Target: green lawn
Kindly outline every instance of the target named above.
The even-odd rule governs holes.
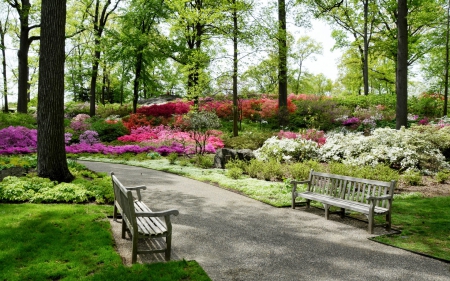
[[[0,204],[0,254],[0,280],[124,280],[128,281],[139,280],[210,280],[201,267],[194,261],[173,261],[165,263],[145,264],[136,264],[131,267],[123,266],[120,255],[115,251],[109,222],[105,216],[112,214],[112,206],[64,204]]]
[[[421,253],[442,259],[450,261],[450,214],[449,210],[450,202],[450,197],[435,197],[433,198],[399,198],[394,200],[392,217],[394,228],[401,230],[400,234],[376,237],[374,240],[405,249]]]

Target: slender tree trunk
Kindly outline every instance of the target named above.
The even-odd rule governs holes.
[[[41,18],[42,22],[41,29],[40,60],[39,59],[38,110],[37,116],[38,128],[38,140],[37,145],[38,167],[38,176],[52,179],[59,182],[68,182],[72,181],[74,177],[69,171],[66,158],[64,131],[64,77],[65,43],[66,0],[42,0]]]
[[[369,6],[368,0],[365,0],[363,5],[364,5],[364,32],[363,36],[364,40],[364,45],[363,50],[364,48],[363,55],[363,75],[364,91],[364,95],[368,95],[369,94],[369,90],[368,65],[368,51],[369,47],[368,38],[368,4]]]
[[[450,43],[449,45],[450,39],[450,0],[448,1],[447,12],[447,16],[446,37],[446,50],[445,67],[445,71],[444,92],[444,103],[443,116],[447,116],[448,98],[449,77],[449,55]]]
[[[407,5],[407,0],[398,0],[398,18],[397,22],[398,32],[397,70],[396,75],[396,91],[397,95],[396,114],[396,129],[399,129],[403,126],[407,127],[407,105],[408,93],[407,88],[408,80],[408,41],[407,18],[407,14],[408,10]]]
[[[28,105],[28,81],[29,77],[28,58],[29,48],[31,43],[29,39],[29,14],[31,7],[31,3],[27,0],[22,0],[22,7],[18,9],[19,15],[20,26],[18,58],[18,62],[19,66],[18,71],[18,96],[17,111],[21,113],[27,113]]]
[[[139,49],[138,52],[136,59],[135,72],[135,76],[133,92],[133,113],[136,113],[137,109],[137,104],[139,97],[139,86],[142,69],[143,55],[142,48]]]
[[[100,55],[101,57],[101,52],[99,51],[95,51],[94,60],[92,67],[92,73],[90,87],[90,115],[91,117],[95,116],[96,108],[95,110],[96,102],[96,87],[98,74]],[[97,45],[97,44],[98,43],[94,44]]]
[[[7,17],[4,27],[3,26],[1,20],[0,23],[0,45],[4,47],[2,49],[1,47],[2,53],[2,65],[3,85],[4,109],[3,107],[3,109],[5,113],[9,112],[8,104],[8,100],[7,96],[8,92],[7,82],[6,65],[5,39],[5,35],[7,30],[7,26],[8,16]],[[9,9],[8,11],[8,15],[9,15]]]
[[[238,78],[238,24],[237,9],[236,4],[236,0],[232,0],[233,8],[233,13],[232,11],[233,19],[233,51],[234,49],[233,56],[233,136],[236,137],[238,136],[238,84],[237,86]]]
[[[279,110],[278,108],[279,126],[283,127],[287,126],[289,121],[289,115],[287,107],[287,44],[286,21],[286,5],[285,0],[278,0],[278,12],[279,28],[278,32],[279,40],[278,44],[279,50],[279,72],[278,76],[279,84]]]

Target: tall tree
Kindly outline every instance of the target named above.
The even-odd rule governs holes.
[[[10,8],[8,6],[5,22],[0,21],[0,48],[2,52],[2,65],[3,87],[4,107],[3,109],[5,113],[9,113],[8,104],[8,99],[7,95],[8,93],[7,78],[6,57],[6,51],[5,35],[8,29],[8,24]]]
[[[70,182],[75,178],[69,171],[66,158],[64,131],[64,78],[65,44],[66,0],[42,0],[41,8],[41,37],[39,66],[38,103],[37,117],[38,129],[37,155],[38,159],[38,176],[52,179],[59,182]]]
[[[30,25],[31,4],[29,0],[23,0],[20,2],[17,0],[5,0],[10,6],[16,10],[19,16],[20,28],[19,34],[19,38],[18,63],[19,64],[18,71],[18,96],[17,111],[23,113],[27,113],[28,107],[28,91],[29,87],[28,84],[29,75],[28,56],[29,50],[31,43],[35,40],[39,40],[39,36],[30,36],[30,31],[41,26],[38,24],[34,25]]]
[[[278,111],[279,125],[283,127],[287,126],[289,122],[289,113],[287,107],[287,83],[288,79],[287,60],[287,41],[286,18],[286,4],[285,0],[278,0],[278,57],[279,61],[278,68],[279,92],[278,105],[279,106]]]
[[[447,15],[446,24],[445,41],[446,39],[445,46],[445,62],[444,93],[444,104],[443,115],[447,117],[448,97],[449,78],[450,56],[450,4],[450,0],[449,0],[447,4]]]
[[[407,126],[407,107],[408,91],[407,87],[408,83],[408,23],[407,19],[408,11],[407,0],[398,0],[398,18],[397,22],[398,38],[397,64],[396,77],[396,92],[397,96],[396,111],[396,129],[399,129],[403,126]]]
[[[107,23],[108,19],[111,15],[117,8],[119,3],[122,0],[115,0],[113,4],[111,0],[106,0],[106,4],[105,2],[101,8],[101,0],[93,0],[89,0],[87,7],[87,12],[91,19],[93,25],[94,39],[94,55],[92,63],[91,73],[90,94],[90,116],[95,116],[96,92],[98,72],[102,50],[101,52],[101,39]],[[92,7],[95,1],[93,12]]]

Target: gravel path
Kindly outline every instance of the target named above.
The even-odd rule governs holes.
[[[123,165],[96,162],[78,161],[92,170],[104,172],[114,171],[118,178],[126,185],[147,185],[148,190],[143,192],[143,201],[155,211],[173,208],[179,209],[180,215],[173,218],[173,239],[172,260],[196,260],[204,269],[212,280],[243,280],[247,281],[300,280],[328,281],[333,280],[425,280],[429,281],[450,280],[450,264],[367,240],[373,236],[367,233],[367,223],[348,218],[340,219],[339,215],[331,215],[328,221],[324,219],[323,211],[312,208],[308,210],[302,207],[296,209],[284,208],[276,208],[246,197],[211,185],[175,175],[154,170]],[[111,223],[118,250],[126,265],[130,262],[129,239],[120,239],[120,221]],[[154,255],[138,255],[138,262],[163,261],[162,256]],[[385,234],[384,228],[376,227],[374,235]]]

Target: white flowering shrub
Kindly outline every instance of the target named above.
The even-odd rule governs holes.
[[[265,141],[261,148],[257,149],[254,153],[255,157],[259,160],[264,161],[269,161],[269,159],[274,159],[280,162],[293,162],[314,159],[318,158],[318,151],[319,147],[317,143],[311,140],[306,140],[301,138],[291,139],[285,138],[279,139],[277,136],[273,136]]]
[[[346,164],[362,166],[363,165],[369,165],[374,166],[378,164],[387,164],[394,168],[401,170],[419,169],[423,172],[434,171],[447,167],[449,165],[445,162],[445,158],[433,143],[424,139],[421,133],[411,130],[397,130],[386,128],[380,128],[373,131],[372,135],[368,136],[364,136],[360,133],[347,133],[349,134],[338,133],[327,136],[327,142],[319,149],[320,161],[338,161]]]

